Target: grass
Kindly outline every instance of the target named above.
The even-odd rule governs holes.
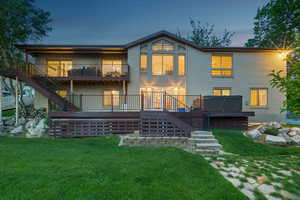
[[[223,149],[227,152],[233,153],[235,155],[225,155],[226,160],[224,161],[227,165],[232,164],[238,167],[243,165],[245,168],[245,173],[246,177],[252,177],[255,179],[259,176],[265,175],[269,179],[263,184],[272,184],[272,182],[282,183],[282,187],[276,186],[277,190],[282,189],[300,197],[300,147],[285,147],[275,146],[254,142],[252,139],[245,137],[241,131],[227,130],[213,130],[213,132],[216,137],[223,146]],[[266,199],[263,195],[256,190],[254,193],[257,199],[262,200]],[[282,170],[288,171],[290,175],[285,174]],[[273,196],[278,196],[278,193],[274,193]],[[274,177],[274,174],[278,176],[278,178]]]
[[[248,199],[228,182],[200,156],[188,153],[175,148],[163,147],[118,147],[118,137],[105,137],[82,139],[32,139],[5,137],[0,137],[0,180],[1,200],[12,199],[18,199],[71,200],[77,199],[84,200],[102,199],[107,200],[139,200],[143,199],[152,200],[217,200],[244,200]]]
[[[295,154],[300,155],[300,148],[296,147],[285,147],[275,146],[267,144],[263,144],[255,142],[251,139],[244,136],[241,131],[231,130],[213,130],[213,132],[216,137],[223,146],[224,150],[228,152],[244,156],[264,156],[285,155],[293,155]]]
[[[11,109],[13,110],[9,110],[3,111],[3,116],[6,117],[11,117],[15,116],[15,109]]]

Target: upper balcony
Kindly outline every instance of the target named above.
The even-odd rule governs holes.
[[[43,72],[39,73],[43,76],[46,76],[51,79],[64,82],[72,80],[76,81],[85,82],[102,82],[100,81],[107,82],[114,81],[116,82],[129,81],[129,64],[83,64],[61,63],[58,64],[54,62],[55,63],[49,63],[46,65],[37,65],[37,68]]]

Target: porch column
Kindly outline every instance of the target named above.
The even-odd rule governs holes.
[[[126,92],[126,83],[124,79],[123,81],[123,95],[127,95]]]
[[[70,80],[70,87],[71,95],[73,95],[73,80]]]
[[[2,113],[2,109],[3,103],[2,104],[3,100],[3,94],[2,85],[2,81],[3,79],[1,75],[0,78],[0,130],[2,125],[3,125]]]
[[[15,90],[15,102],[16,106],[15,113],[15,125],[18,125],[19,119],[18,120],[19,116],[19,82],[18,77],[16,77]]]

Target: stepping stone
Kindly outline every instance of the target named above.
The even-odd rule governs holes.
[[[264,184],[263,184],[258,187],[257,188],[262,194],[267,195],[271,193],[276,192],[276,191],[273,186],[268,185]]]
[[[217,143],[219,142],[215,139],[211,139],[203,138],[205,139],[195,138],[197,139],[193,139],[191,140],[197,143]]]
[[[196,144],[196,147],[200,149],[220,149],[222,146],[218,143],[207,144],[205,143],[199,143],[201,144]]]

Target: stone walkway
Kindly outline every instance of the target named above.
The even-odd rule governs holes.
[[[276,158],[263,158],[259,159],[251,157],[244,157],[233,155],[221,155],[217,156],[205,156],[205,158],[214,168],[218,169],[220,173],[243,193],[251,199],[285,200],[300,200],[300,156],[276,156]]]

